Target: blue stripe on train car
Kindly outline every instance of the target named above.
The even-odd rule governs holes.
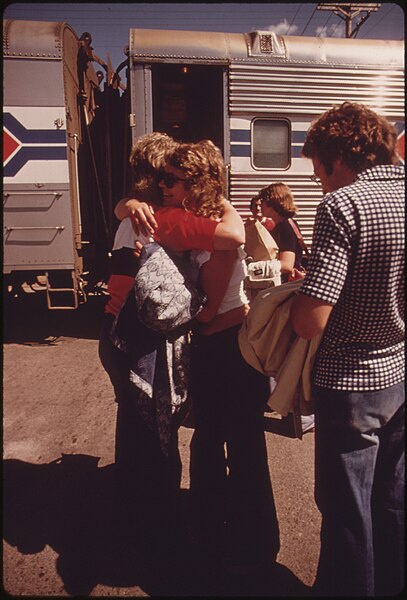
[[[230,136],[231,142],[245,142],[250,143],[250,130],[244,130],[232,129],[230,132]]]
[[[292,131],[291,134],[291,142],[296,144],[299,143],[303,144],[305,142],[306,132],[307,131]]]
[[[230,153],[232,157],[249,157],[249,159],[251,155],[250,146],[249,144],[231,144]],[[302,144],[298,146],[291,146],[291,158],[300,158],[301,156]]]
[[[233,157],[251,157],[250,136],[250,130],[239,130],[235,129],[230,131],[230,137],[231,143],[230,152]],[[306,135],[306,131],[291,131],[291,158],[300,158],[302,147],[304,143]]]
[[[36,143],[66,143],[66,130],[55,130],[27,129],[10,113],[4,113],[3,118],[3,126],[23,144]]]
[[[23,166],[30,160],[67,160],[67,151],[66,146],[54,147],[31,147],[27,146],[21,148],[13,158],[4,166],[3,173],[4,177],[14,177]]]
[[[231,156],[236,157],[250,157],[250,144],[231,144],[230,152]]]

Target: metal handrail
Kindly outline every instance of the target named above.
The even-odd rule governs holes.
[[[5,228],[6,232],[10,232],[14,230],[54,230],[61,231],[65,229],[65,227],[63,226],[6,226]]]

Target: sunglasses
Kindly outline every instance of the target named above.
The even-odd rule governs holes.
[[[173,188],[176,183],[190,181],[189,179],[180,178],[171,173],[169,173],[162,171],[164,172],[159,173],[158,178],[158,182],[159,182],[163,181],[164,185],[169,189]]]

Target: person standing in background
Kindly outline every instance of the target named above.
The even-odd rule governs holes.
[[[258,194],[251,199],[250,206],[250,210],[253,215],[245,220],[245,227],[252,225],[258,221],[270,232],[274,229],[275,225],[274,221],[270,218],[263,216],[261,208],[261,202]]]
[[[259,192],[259,196],[261,203],[261,210],[263,215],[272,219],[275,224],[272,234],[276,242],[279,249],[278,258],[281,264],[281,277],[282,283],[288,281],[294,269],[301,272],[302,268],[303,252],[304,246],[301,241],[302,237],[298,225],[293,219],[297,209],[290,188],[284,183],[279,182],[270,184]]]

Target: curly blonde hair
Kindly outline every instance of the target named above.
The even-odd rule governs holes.
[[[365,105],[346,101],[338,106],[334,106],[323,114],[313,123],[308,131],[302,151],[302,155],[307,158],[315,157],[323,164],[328,175],[332,174],[333,162],[338,159],[354,171],[359,172],[377,165],[386,165],[397,164],[398,158],[396,149],[397,139],[397,132],[391,123],[384,117],[377,114]]]
[[[131,193],[135,195],[141,200],[158,205],[162,204],[162,194],[158,184],[158,177],[159,171],[165,166],[167,155],[175,150],[179,143],[165,133],[155,132],[143,135],[139,138],[133,146],[130,154],[129,161],[131,168],[132,183],[131,184]]]
[[[290,188],[285,184],[281,182],[273,183],[261,190],[258,195],[261,201],[265,203],[268,206],[272,208],[281,216],[288,219],[292,217],[296,214],[297,210]]]
[[[223,214],[222,202],[226,192],[226,168],[222,154],[219,148],[210,140],[203,140],[197,143],[181,143],[174,151],[168,155],[168,163],[173,167],[183,172],[186,180],[185,185],[190,193],[184,203],[184,208],[199,216],[213,218],[220,218]]]

